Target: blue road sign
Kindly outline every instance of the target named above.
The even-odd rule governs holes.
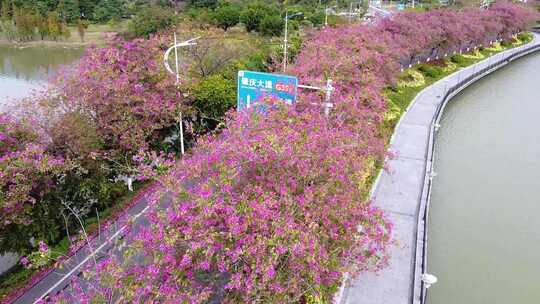
[[[297,77],[291,76],[257,72],[247,71],[238,71],[237,111],[241,111],[256,105],[266,96],[280,99],[285,103],[291,105],[296,102],[298,83]]]

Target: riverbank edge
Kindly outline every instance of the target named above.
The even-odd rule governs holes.
[[[533,40],[526,44],[499,53],[441,79],[419,92],[409,105],[397,124],[391,137],[389,150],[398,153],[397,157],[388,160],[390,171],[381,171],[371,189],[371,199],[394,221],[394,237],[395,243],[391,251],[390,265],[379,273],[366,275],[352,282],[346,278],[334,302],[338,304],[352,303],[373,304],[387,303],[398,304],[402,303],[425,304],[427,289],[422,279],[422,274],[427,273],[427,224],[429,212],[429,203],[431,192],[431,183],[436,174],[433,170],[433,159],[434,137],[439,125],[439,121],[446,105],[454,96],[478,80],[505,66],[513,60],[540,50],[540,35],[533,32]]]
[[[420,291],[420,304],[428,303],[426,301],[428,289],[425,284],[421,279],[422,273],[428,273],[427,254],[428,236],[429,210],[431,198],[432,184],[432,180],[436,175],[434,168],[434,159],[435,153],[434,149],[435,141],[435,134],[440,126],[440,122],[445,108],[450,101],[463,90],[477,81],[509,64],[515,60],[540,51],[540,34],[533,33],[534,37],[530,44],[522,46],[520,50],[512,52],[509,56],[496,63],[492,63],[492,67],[487,67],[484,71],[470,80],[455,86],[455,91],[448,90],[444,96],[441,105],[435,114],[430,133],[430,140],[428,150],[429,157],[426,166],[426,171],[425,178],[429,181],[427,185],[426,194],[424,201],[424,209],[423,218],[419,219],[419,231],[423,229],[423,234],[418,238],[417,247],[416,263],[421,271],[416,277],[417,281],[414,286],[419,285]]]
[[[19,49],[34,48],[62,49],[79,49],[88,47],[92,45],[96,45],[95,43],[87,42],[82,43],[76,42],[51,41],[47,40],[39,41],[19,42],[11,41],[3,39],[0,39],[0,47],[13,48]]]

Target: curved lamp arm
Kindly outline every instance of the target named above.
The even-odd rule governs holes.
[[[194,45],[198,44],[197,43],[193,41],[200,39],[202,37],[196,37],[176,44],[170,47],[164,54],[164,63],[165,67],[169,73],[174,74],[176,74],[171,68],[168,61],[169,56],[171,51],[175,49],[176,48]]]

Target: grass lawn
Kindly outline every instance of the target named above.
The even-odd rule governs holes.
[[[51,40],[36,40],[24,42],[18,42],[2,39],[0,34],[0,45],[18,46],[27,47],[25,46],[36,47],[51,47],[74,48],[78,48],[90,45],[102,45],[105,43],[107,34],[112,33],[124,32],[127,28],[129,20],[123,20],[118,22],[110,22],[106,24],[90,24],[84,35],[84,43],[81,39],[76,26],[69,26],[70,34],[70,38],[62,38],[57,41]]]

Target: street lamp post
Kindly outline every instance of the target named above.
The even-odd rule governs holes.
[[[286,11],[285,22],[284,37],[284,41],[283,60],[283,72],[285,72],[287,65],[288,55],[287,57],[288,37],[288,20],[296,16],[302,15],[304,13],[300,12],[299,12],[289,16],[288,13],[288,11]]]
[[[329,26],[328,25],[328,16],[329,10],[334,8],[335,6],[330,7],[326,6],[325,7],[325,27]]]
[[[176,37],[176,33],[174,33],[174,45],[169,48],[164,54],[164,63],[165,67],[169,73],[174,74],[176,75],[177,83],[178,84],[180,79],[179,76],[179,70],[178,57],[177,48],[182,47],[196,45],[197,43],[193,41],[200,39],[202,37],[198,37],[194,38],[178,43],[177,42]],[[169,61],[170,52],[174,50],[175,52],[175,71],[172,70],[169,64],[168,59]]]
[[[325,6],[325,27],[329,26],[328,25],[328,15],[330,10],[336,7],[337,6],[330,6],[332,7]]]
[[[328,8],[329,7],[325,6],[325,27],[329,26],[328,25]]]
[[[164,54],[164,63],[165,67],[170,74],[175,74],[176,78],[176,85],[178,85],[180,81],[179,69],[178,54],[177,48],[182,47],[196,45],[195,40],[199,39],[200,37],[193,38],[179,43],[177,43],[176,31],[174,34],[174,43]],[[183,156],[185,152],[184,145],[183,127],[182,118],[182,113],[180,112],[179,120],[180,128],[180,135],[179,133],[180,141],[180,147],[181,153]],[[174,49],[175,56],[175,71],[172,70],[168,62],[170,53]]]
[[[349,16],[349,23],[352,23],[353,7],[353,2],[350,3]]]

